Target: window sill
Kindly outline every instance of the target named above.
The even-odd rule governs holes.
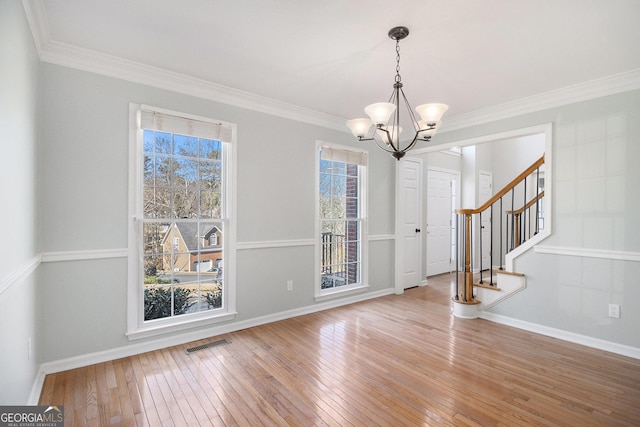
[[[166,323],[159,325],[146,326],[126,333],[127,338],[131,341],[185,330],[216,323],[220,323],[234,319],[237,314],[236,312],[230,312],[204,318],[192,319],[188,319]]]
[[[324,301],[337,298],[340,298],[361,292],[366,289],[370,287],[369,285],[359,285],[354,287],[350,287],[347,289],[334,290],[328,293],[322,293],[315,296],[315,301],[318,302]]]

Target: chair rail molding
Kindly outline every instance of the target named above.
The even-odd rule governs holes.
[[[534,247],[536,253],[570,256],[607,259],[640,262],[640,252],[622,251],[573,247],[564,247],[539,245]]]
[[[74,251],[62,251],[42,252],[42,262],[54,262],[75,261],[99,259],[118,258],[126,258],[128,255],[128,248],[117,248],[115,249],[80,250]]]
[[[35,271],[42,261],[42,254],[38,254],[25,262],[17,269],[10,273],[0,281],[0,297],[11,288],[22,283]]]

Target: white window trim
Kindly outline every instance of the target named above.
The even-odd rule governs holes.
[[[159,108],[129,103],[129,183],[128,206],[128,281],[127,304],[127,336],[129,340],[140,339],[231,320],[236,317],[236,217],[236,193],[237,125],[230,123],[221,123],[232,128],[231,139],[223,151],[223,175],[228,178],[223,181],[224,188],[223,221],[225,230],[223,268],[225,272],[224,311],[203,312],[143,322],[143,300],[140,286],[141,274],[139,226],[141,214],[141,204],[140,197],[143,187],[143,179],[141,171],[143,155],[142,134],[138,124],[139,111],[144,108],[199,121],[220,123],[209,118],[185,114]]]
[[[368,151],[318,140],[315,148],[315,271],[315,278],[314,297],[316,302],[348,296],[360,292],[370,287],[368,279],[368,201]],[[333,149],[349,151],[356,154],[364,153],[364,165],[358,166],[359,180],[359,194],[361,214],[360,261],[360,282],[331,289],[321,289],[321,238],[320,201],[319,189],[320,181],[320,153],[321,147],[328,147]]]

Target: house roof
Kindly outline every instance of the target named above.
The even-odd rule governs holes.
[[[198,224],[192,222],[184,223],[180,222],[174,224],[180,233],[187,249],[190,252],[194,251],[198,249],[198,239],[202,237],[206,239],[213,232],[222,231],[220,225],[207,225],[198,234]],[[164,240],[166,240],[166,238],[170,233],[169,230]],[[172,226],[168,229],[171,230]]]

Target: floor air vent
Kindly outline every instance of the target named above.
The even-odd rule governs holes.
[[[211,342],[201,345],[186,349],[186,353],[191,353],[195,352],[209,348],[216,347],[221,345],[225,345],[231,343],[226,339],[222,339],[215,341]]]

